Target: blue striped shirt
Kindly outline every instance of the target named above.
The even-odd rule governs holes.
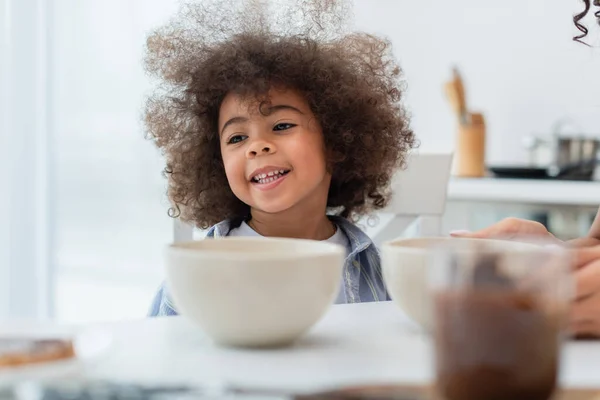
[[[379,251],[370,238],[356,226],[347,220],[340,217],[330,216],[330,218],[346,236],[349,242],[348,252],[343,269],[341,290],[335,303],[357,303],[390,300],[384,284]],[[165,283],[160,288],[153,301],[150,308],[149,316],[178,315]],[[226,220],[212,227],[207,233],[206,238],[227,237],[232,228],[230,221]]]

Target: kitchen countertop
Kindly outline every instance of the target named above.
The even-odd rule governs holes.
[[[491,178],[451,178],[448,187],[448,201],[494,202],[555,205],[596,206],[600,205],[600,181],[533,180],[529,179],[503,179]]]

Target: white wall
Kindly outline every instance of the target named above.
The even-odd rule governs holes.
[[[422,0],[354,0],[358,26],[388,36],[395,46],[395,52],[405,70],[408,86],[407,103],[413,115],[413,126],[422,142],[422,147],[436,150],[453,148],[454,120],[442,91],[442,84],[449,78],[452,65],[457,64],[463,71],[472,108],[485,111],[489,135],[487,152],[489,163],[523,161],[527,154],[521,149],[520,136],[533,133],[548,134],[556,120],[565,117],[573,118],[585,132],[600,137],[600,46],[590,49],[571,40],[576,31],[572,22],[572,15],[582,9],[580,0],[509,0],[497,1],[465,0],[440,1]],[[593,27],[591,36],[598,38],[594,42],[600,45],[600,28]]]

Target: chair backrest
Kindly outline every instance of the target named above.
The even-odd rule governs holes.
[[[441,234],[441,223],[445,208],[453,154],[449,153],[414,153],[410,155],[406,169],[398,172],[395,176],[392,183],[392,199],[386,208],[372,217],[363,218],[359,223],[365,232],[370,235],[374,242],[378,245],[386,241],[405,236],[437,236]]]
[[[185,223],[178,219],[174,219],[173,232],[174,242],[181,242],[190,241],[194,239],[194,229],[192,225]]]
[[[445,209],[447,190],[450,176],[453,153],[427,153],[423,154],[415,153],[410,156],[406,169],[398,172],[395,176],[392,184],[393,196],[388,206],[383,212],[389,212],[397,214],[418,216],[423,215],[442,215]]]
[[[441,232],[441,220],[445,209],[447,188],[450,177],[451,166],[453,157],[452,153],[412,153],[409,158],[407,168],[397,173],[393,180],[392,187],[393,195],[388,207],[372,217],[366,217],[359,221],[359,225],[373,240],[377,244],[403,236],[438,236]],[[192,226],[175,219],[174,226],[174,242],[193,240],[194,232]]]

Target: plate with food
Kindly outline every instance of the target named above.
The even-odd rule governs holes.
[[[99,357],[109,349],[111,341],[111,336],[109,332],[101,329],[83,328],[73,329],[61,328],[17,327],[13,326],[0,328],[0,386],[13,383],[20,380],[39,379],[76,376],[83,369],[84,365]]]

